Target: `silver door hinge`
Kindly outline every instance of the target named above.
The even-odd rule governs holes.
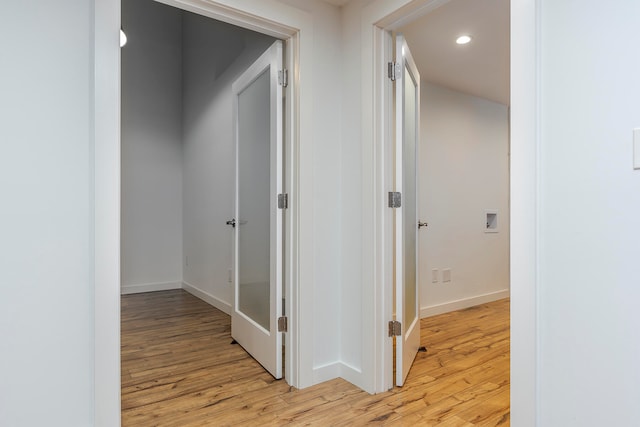
[[[283,69],[283,70],[278,71],[278,82],[280,86],[287,87],[288,85],[288,71],[287,69]]]
[[[389,320],[388,331],[388,336],[391,337],[397,336],[401,336],[401,322],[394,320],[390,321]]]
[[[396,62],[389,62],[388,65],[388,76],[391,81],[397,81],[400,76],[401,71],[401,67],[400,63]]]
[[[278,318],[278,332],[287,332],[287,317],[283,316]]]
[[[401,206],[401,193],[399,192],[389,192],[388,195],[388,207],[391,208],[400,208]]]
[[[278,208],[281,209],[287,209],[288,207],[288,194],[286,193],[280,193],[282,194],[278,194]]]

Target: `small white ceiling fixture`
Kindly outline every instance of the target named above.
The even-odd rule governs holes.
[[[456,43],[460,45],[464,45],[470,43],[472,39],[472,37],[468,35],[464,35],[460,36],[456,39]]]
[[[121,28],[120,31],[120,47],[123,47],[127,42],[127,37],[123,30]]]

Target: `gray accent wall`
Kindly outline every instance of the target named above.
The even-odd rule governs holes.
[[[121,280],[123,289],[128,292],[157,289],[161,285],[174,287],[182,281],[182,53],[182,11],[148,0],[129,0],[122,3],[122,20],[128,39],[127,45],[121,50],[122,66],[121,100],[122,200]]]

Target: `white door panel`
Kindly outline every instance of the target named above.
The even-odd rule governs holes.
[[[278,331],[278,318],[282,316],[283,262],[283,214],[277,205],[277,198],[283,189],[283,164],[282,87],[278,83],[278,73],[283,63],[283,42],[277,41],[233,83],[236,160],[234,261],[234,300],[232,310],[232,337],[277,379],[282,377],[282,333]]]
[[[417,353],[420,343],[418,260],[418,185],[418,158],[420,118],[420,77],[408,47],[402,35],[398,34],[396,38],[395,62],[400,65],[395,83],[395,190],[401,193],[401,206],[395,212],[395,299],[396,303],[395,312],[396,321],[401,322],[401,335],[396,338],[396,385],[403,385]]]

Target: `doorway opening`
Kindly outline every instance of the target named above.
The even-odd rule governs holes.
[[[493,0],[481,3],[465,0],[450,0],[443,2],[415,2],[416,11],[393,16],[380,24],[377,51],[380,61],[391,62],[394,49],[393,34],[400,34],[405,38],[420,74],[420,137],[417,163],[418,169],[418,217],[415,224],[418,258],[416,286],[420,293],[420,317],[424,318],[499,300],[509,301],[510,287],[510,60],[509,0]],[[390,107],[384,107],[385,125],[379,129],[386,142],[384,152],[388,159],[393,159],[393,129],[399,125]],[[381,75],[379,97],[382,106],[392,106],[392,83]],[[385,297],[398,301],[395,289],[408,285],[395,275],[395,281],[386,276]],[[381,171],[388,188],[398,174],[392,160],[385,160],[385,166]],[[396,239],[394,249],[386,252],[386,263],[395,272],[402,259],[394,259],[399,244]],[[384,383],[387,388],[398,383],[392,376],[391,363],[387,362],[384,372]],[[398,358],[389,339],[384,350],[389,359]],[[397,311],[390,303],[384,303],[385,310],[392,317]],[[471,36],[471,44],[455,43],[460,36]],[[423,331],[422,346],[429,347],[428,331]],[[386,211],[387,223],[393,222],[392,214]],[[388,234],[389,243],[395,237]]]
[[[295,382],[296,349],[277,326],[282,311],[293,312],[295,302],[283,299],[285,276],[295,266],[289,262],[296,248],[284,244],[284,224],[294,226],[295,216],[278,204],[278,195],[295,184],[293,173],[283,180],[285,166],[293,168],[292,139],[288,138],[288,149],[282,144],[291,127],[284,127],[285,116],[292,117],[292,106],[283,111],[283,100],[293,89],[278,75],[293,67],[293,38],[276,39],[273,35],[250,30],[151,0],[123,0],[122,5],[122,25],[128,40],[121,52],[121,117],[121,195],[121,294],[183,289],[228,315],[237,314],[250,334],[230,331],[239,343],[278,379],[284,370],[287,383]],[[276,348],[271,352],[277,369],[269,369],[263,356],[252,350],[254,342],[261,333],[273,338]],[[254,292],[244,292],[247,275],[251,276]],[[245,206],[247,201],[266,201],[265,207]],[[256,302],[256,296],[266,296],[266,310]],[[247,236],[258,236],[259,244],[254,239],[246,251]],[[246,194],[259,187],[267,194]],[[278,185],[269,187],[270,175]],[[255,70],[257,75],[246,77],[249,70]],[[292,52],[285,57],[284,52],[288,46]],[[256,114],[255,105],[264,107]],[[266,180],[266,189],[258,186]]]

